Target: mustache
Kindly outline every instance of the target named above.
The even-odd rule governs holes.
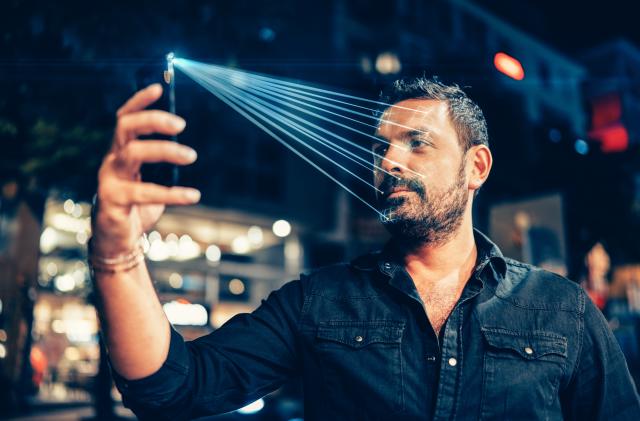
[[[426,190],[423,184],[418,179],[412,178],[400,178],[392,176],[385,174],[384,178],[380,184],[379,188],[383,193],[384,197],[388,196],[394,188],[404,188],[408,190],[416,193],[422,198],[426,198]]]

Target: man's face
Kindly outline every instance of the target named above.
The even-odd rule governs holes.
[[[383,215],[382,221],[392,234],[416,243],[431,244],[446,240],[459,227],[469,199],[464,156],[457,134],[450,120],[447,105],[444,101],[416,99],[410,99],[395,104],[386,110],[381,118],[376,134],[381,141],[373,145],[373,152],[381,157],[374,156],[374,162],[379,168],[374,169],[374,184],[383,192],[378,194],[378,206]]]

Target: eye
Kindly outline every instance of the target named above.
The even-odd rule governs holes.
[[[386,144],[376,144],[378,145],[374,145],[372,149],[374,154],[384,156],[388,149],[388,145]]]
[[[415,149],[426,145],[427,143],[421,140],[417,139],[412,139],[411,141],[410,139],[409,145],[411,149]]]

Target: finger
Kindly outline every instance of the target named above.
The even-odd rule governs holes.
[[[120,117],[125,114],[142,110],[160,98],[162,94],[162,87],[159,83],[155,83],[139,91],[135,94],[116,112],[116,116]]]
[[[101,185],[101,200],[106,201],[122,206],[129,206],[137,204],[182,205],[194,204],[198,202],[201,196],[200,192],[196,189],[184,187],[167,187],[152,183],[137,182],[112,179],[109,183]]]
[[[119,118],[116,129],[116,138],[118,147],[122,147],[128,142],[141,135],[146,135],[156,133],[170,135],[176,135],[184,130],[186,123],[184,119],[168,112],[159,110],[149,110],[147,111],[142,111],[126,114]]]
[[[189,147],[173,141],[153,140],[136,140],[128,143],[126,147],[122,149],[119,155],[123,162],[131,166],[138,166],[142,163],[151,163],[166,162],[181,165],[187,165],[193,163],[197,158],[197,154],[195,150]]]

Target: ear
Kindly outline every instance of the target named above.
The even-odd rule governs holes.
[[[469,181],[468,188],[471,190],[478,190],[484,183],[488,177],[492,166],[492,155],[490,149],[484,145],[475,145],[467,151],[467,171],[469,175]]]

